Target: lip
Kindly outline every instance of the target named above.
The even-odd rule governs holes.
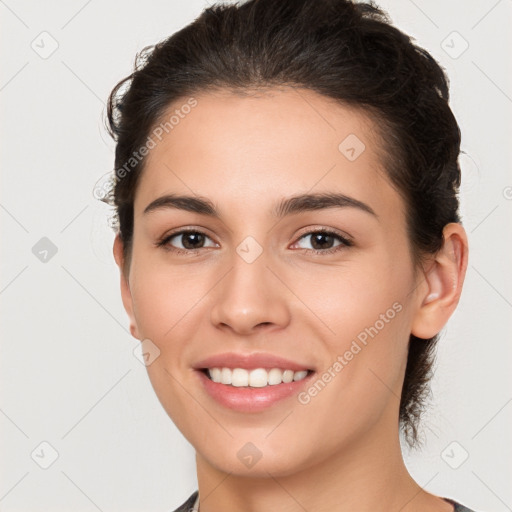
[[[207,358],[200,361],[194,365],[194,369],[199,370],[216,367],[221,368],[242,368],[250,370],[260,368],[264,368],[268,370],[274,368],[279,368],[284,370],[289,369],[294,371],[309,370],[316,370],[311,366],[287,359],[268,353],[253,353],[249,354],[235,353],[222,353]]]
[[[204,359],[194,365],[195,372],[198,376],[200,383],[207,394],[221,405],[232,410],[248,413],[256,413],[264,410],[285,399],[298,394],[302,388],[308,385],[316,372],[314,368],[309,365],[268,353],[253,353],[247,354],[230,352],[218,354]],[[303,380],[266,386],[262,388],[242,387],[236,387],[214,382],[206,375],[205,369],[214,367],[221,368],[243,368],[249,370],[260,368],[268,370],[275,368],[294,371],[309,370],[309,374]]]
[[[258,413],[284,400],[293,396],[297,396],[301,389],[309,385],[316,372],[312,372],[303,379],[299,381],[294,381],[290,383],[283,383],[275,385],[270,385],[262,388],[240,387],[236,387],[214,382],[209,378],[203,370],[197,369],[195,372],[198,376],[200,383],[209,396],[221,405],[229,409],[245,413]]]

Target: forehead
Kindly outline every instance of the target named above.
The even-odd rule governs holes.
[[[160,127],[167,126],[148,155],[135,197],[135,212],[140,213],[148,202],[165,193],[191,193],[209,197],[236,210],[241,206],[236,201],[241,200],[245,209],[251,204],[261,208],[267,200],[307,192],[341,192],[374,204],[376,208],[396,207],[400,199],[392,187],[384,171],[381,141],[376,123],[361,110],[342,105],[329,98],[306,89],[286,87],[239,95],[223,90],[193,96],[196,106],[184,108],[190,102],[188,97],[173,103],[161,120]],[[164,124],[173,116],[173,123]]]

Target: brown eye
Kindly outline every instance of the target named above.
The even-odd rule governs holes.
[[[353,245],[352,242],[339,234],[331,231],[323,230],[316,230],[302,235],[297,243],[300,249],[301,248],[318,253],[331,253]],[[306,247],[309,243],[310,247]]]
[[[214,247],[217,245],[205,234],[196,230],[182,230],[182,231],[174,233],[162,239],[157,245],[172,251],[192,251],[208,247]]]
[[[178,238],[181,237],[181,241],[183,248],[188,249],[195,249],[199,248],[203,246],[205,240],[205,236],[201,233],[197,232],[188,232],[181,234],[177,235]],[[175,238],[177,237],[172,237]]]
[[[327,249],[332,248],[336,238],[332,235],[320,232],[311,235],[311,244],[313,248],[319,250],[323,249]]]

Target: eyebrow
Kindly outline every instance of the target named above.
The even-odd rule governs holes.
[[[354,198],[338,193],[318,193],[314,194],[302,194],[283,199],[276,204],[271,212],[273,216],[279,218],[298,213],[331,208],[343,208],[348,207],[355,208],[370,214],[376,217],[379,217],[370,206]],[[169,194],[159,197],[146,206],[143,212],[145,214],[158,210],[173,209],[177,209],[209,216],[220,219],[220,214],[218,210],[211,201],[204,197]]]

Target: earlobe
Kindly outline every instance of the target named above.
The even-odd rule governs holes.
[[[418,308],[414,316],[411,332],[414,336],[424,339],[431,338],[440,332],[445,325],[457,306],[461,293],[467,266],[468,254],[468,246],[466,234],[464,229],[459,223],[451,223],[446,225],[443,231],[444,241],[443,246],[433,258],[424,274],[425,284],[419,287]]]
[[[137,339],[141,339],[139,335],[133,307],[133,301],[128,278],[125,271],[124,264],[123,243],[118,233],[114,239],[113,252],[114,258],[120,270],[120,281],[121,295],[124,308],[128,315],[130,323],[130,334]]]

